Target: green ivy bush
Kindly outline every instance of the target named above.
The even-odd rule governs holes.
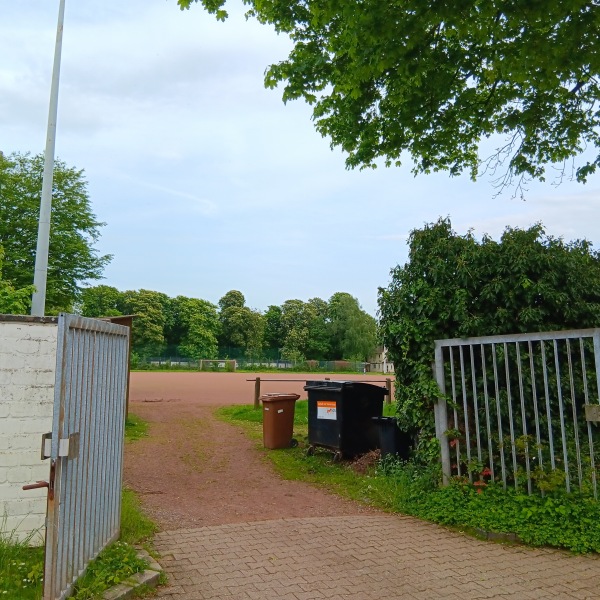
[[[417,442],[416,457],[425,463],[438,459],[438,445],[434,433],[433,405],[439,393],[433,374],[434,341],[438,339],[594,327],[600,325],[600,256],[586,240],[568,242],[547,235],[540,223],[527,229],[507,228],[498,242],[487,236],[478,241],[471,232],[461,236],[452,230],[450,219],[443,218],[418,230],[412,230],[409,239],[409,258],[407,263],[392,270],[390,286],[379,289],[380,326],[382,339],[395,366],[399,426],[414,436]]]

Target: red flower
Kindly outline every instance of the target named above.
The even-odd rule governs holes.
[[[456,447],[457,443],[457,441],[458,440],[454,439],[452,440],[451,440],[449,444],[450,444],[451,447]]]
[[[480,481],[476,481],[472,484],[476,487],[483,487],[487,486],[487,483],[484,481],[478,480]]]
[[[485,477],[486,476],[491,476],[492,474],[492,472],[490,468],[486,467],[481,471],[481,475]]]

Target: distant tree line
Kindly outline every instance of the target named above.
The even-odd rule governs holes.
[[[375,319],[362,310],[357,299],[346,292],[334,293],[328,301],[316,297],[305,302],[297,299],[287,300],[281,306],[271,305],[264,313],[248,307],[243,293],[235,290],[228,291],[216,305],[201,299],[178,296],[173,298],[159,292],[147,290],[120,291],[106,284],[83,289],[79,309],[82,315],[91,317],[114,316],[129,314],[136,315],[133,332],[133,350],[139,357],[178,356],[194,359],[209,358],[269,357],[296,361],[309,360],[367,360],[377,346],[377,325]]]

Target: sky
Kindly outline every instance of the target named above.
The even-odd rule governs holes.
[[[310,107],[300,101],[283,104],[280,89],[265,90],[262,77],[268,65],[285,59],[292,45],[287,38],[252,20],[246,22],[241,1],[228,3],[230,18],[221,24],[199,6],[180,12],[175,0],[66,0],[66,6],[55,155],[69,165],[85,170],[93,213],[106,224],[97,247],[100,253],[115,255],[101,283],[123,290],[142,288],[217,302],[229,289],[241,290],[249,307],[262,310],[290,299],[328,298],[337,291],[354,295],[366,311],[376,316],[378,288],[389,285],[391,269],[406,262],[408,232],[448,215],[456,232],[499,237],[506,226],[527,227],[541,220],[549,234],[570,240],[585,237],[599,247],[600,175],[583,185],[568,181],[530,185],[524,202],[509,190],[500,195],[488,176],[473,184],[466,176],[453,178],[443,173],[413,177],[409,162],[401,168],[347,171],[344,155],[314,130]],[[0,151],[40,153],[44,150],[59,0],[0,0]]]

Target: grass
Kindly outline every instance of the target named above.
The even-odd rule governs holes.
[[[521,542],[534,546],[548,546],[567,549],[576,552],[600,552],[600,503],[588,495],[557,490],[541,495],[527,495],[491,482],[475,485],[463,480],[456,480],[446,487],[440,486],[441,475],[439,465],[421,466],[408,462],[387,459],[358,472],[350,461],[334,462],[332,452],[318,449],[312,457],[306,454],[308,428],[307,401],[296,402],[294,437],[300,442],[296,448],[271,451],[262,448],[262,411],[249,406],[223,407],[216,414],[222,419],[243,428],[270,461],[280,475],[287,479],[304,481],[330,490],[342,496],[357,500],[386,511],[411,515],[469,533],[491,532],[516,535]],[[385,404],[384,415],[393,416],[395,406]]]
[[[27,600],[33,599],[37,600],[41,597],[42,591],[44,550],[40,547],[31,547],[29,544],[37,532],[32,533],[27,539],[18,540],[15,531],[6,532],[6,518],[4,518],[0,530],[0,598]]]
[[[125,423],[125,439],[129,441],[135,441],[148,436],[148,423],[132,413],[129,413]]]
[[[89,566],[84,576],[76,584],[73,597],[77,600],[87,600],[100,597],[105,590],[114,585],[125,580],[135,573],[145,569],[147,563],[137,558],[137,552],[134,546],[148,545],[156,530],[156,526],[142,511],[139,501],[133,491],[123,488],[122,497],[121,528],[120,540],[106,548]],[[6,519],[0,528],[0,600],[38,600],[42,596],[44,560],[44,547],[32,547],[28,545],[38,532],[33,532],[27,539],[19,540],[15,532],[5,532]],[[148,423],[131,413],[127,418],[125,436],[128,441],[132,442],[147,436]]]

